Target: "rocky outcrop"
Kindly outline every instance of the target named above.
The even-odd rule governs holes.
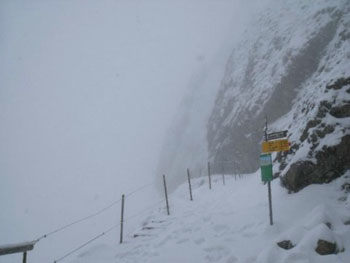
[[[308,160],[294,163],[290,166],[287,172],[282,178],[283,185],[288,189],[296,192],[311,184],[317,184],[328,183],[344,174],[346,170],[350,169],[350,135],[345,135],[337,146],[330,147],[326,147],[321,151],[317,152],[316,157],[316,163]]]
[[[350,47],[350,7],[347,0],[308,2],[297,0],[282,1],[276,1],[268,8],[264,9],[242,35],[242,39],[235,46],[227,62],[220,86],[211,88],[212,93],[200,93],[198,88],[189,97],[189,101],[207,101],[204,97],[210,94],[210,104],[199,105],[190,103],[187,111],[174,125],[173,133],[165,146],[166,150],[162,155],[159,174],[166,172],[172,181],[171,185],[184,181],[186,168],[191,168],[197,176],[205,175],[205,164],[210,161],[213,174],[232,174],[251,173],[259,169],[259,158],[264,132],[265,116],[269,124],[269,132],[288,130],[288,138],[292,145],[290,151],[274,155],[274,177],[282,177],[282,183],[291,191],[298,191],[311,183],[326,183],[336,178],[348,168],[348,155],[350,128]],[[190,123],[192,128],[183,128]]]
[[[286,36],[281,36],[284,32],[278,32],[279,25],[273,21],[272,14],[265,20],[261,19],[261,25],[262,29],[267,23],[270,29],[266,31],[262,30],[265,35],[257,37],[252,44],[248,42],[233,52],[227,66],[221,89],[217,96],[214,109],[209,120],[207,138],[208,142],[209,156],[212,162],[232,161],[234,163],[226,168],[227,172],[238,173],[248,173],[256,171],[259,167],[260,144],[263,138],[263,129],[266,115],[270,124],[288,113],[292,108],[299,93],[315,75],[321,75],[324,71],[328,71],[327,65],[322,65],[329,47],[343,30],[339,30],[339,23],[343,23],[343,11],[334,7],[328,7],[320,10],[313,15],[306,24],[318,21],[310,30],[314,30],[312,34],[303,36],[301,41],[305,41],[296,51],[287,47],[292,45],[293,39]],[[327,125],[317,130],[317,134],[310,134],[309,130],[322,122],[319,118],[307,123],[305,131],[302,136],[301,140],[316,140],[334,131],[334,127]],[[329,105],[323,105],[332,109],[328,112],[333,116],[343,118],[349,115],[349,104],[333,107]],[[314,164],[308,163],[299,163],[294,165],[290,173],[304,174]],[[335,88],[348,84],[348,79],[340,79],[332,84]],[[223,168],[214,166],[213,172],[220,173]],[[245,57],[239,55],[240,49],[246,49]],[[290,181],[300,181],[291,176]],[[310,100],[308,104],[318,103]],[[341,33],[345,38],[348,33]],[[304,12],[300,10],[295,12]]]
[[[328,183],[344,174],[346,170],[350,169],[350,120],[345,119],[350,117],[349,113],[350,105],[350,96],[344,97],[344,90],[350,87],[350,77],[336,81],[335,84],[326,87],[326,93],[329,89],[333,89],[338,93],[338,97],[334,99],[335,95],[331,96],[332,100],[322,100],[315,118],[311,120],[306,124],[305,128],[300,137],[300,144],[293,146],[297,148],[302,144],[307,144],[309,148],[308,152],[304,159],[293,163],[287,168],[288,156],[295,153],[292,151],[278,154],[276,159],[280,162],[280,168],[281,172],[285,169],[284,175],[281,179],[283,185],[291,191],[296,192],[311,184],[315,184]],[[339,142],[329,146],[326,144],[320,147],[323,141],[326,136],[339,138]],[[329,117],[334,121],[328,121]],[[332,135],[337,131],[338,135]]]

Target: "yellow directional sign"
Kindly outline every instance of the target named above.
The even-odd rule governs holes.
[[[262,152],[265,153],[274,152],[287,151],[290,149],[290,145],[288,140],[286,139],[282,139],[284,140],[266,141],[265,140],[262,144]]]

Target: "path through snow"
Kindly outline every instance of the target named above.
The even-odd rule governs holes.
[[[209,190],[204,178],[194,180],[193,201],[189,201],[188,185],[184,184],[170,196],[171,215],[166,217],[164,208],[155,209],[146,216],[141,227],[137,228],[135,232],[128,236],[124,244],[106,244],[97,242],[69,262],[76,263],[112,263],[116,262],[125,263],[145,262],[152,263],[175,263],[179,262],[186,263],[200,262],[245,263],[262,262],[267,263],[302,263],[313,262],[317,263],[350,262],[350,226],[344,224],[350,217],[349,194],[341,190],[342,183],[350,181],[350,174],[341,178],[330,184],[324,185],[312,185],[296,194],[289,194],[279,184],[279,180],[273,181],[272,186],[274,220],[275,224],[270,227],[268,215],[267,188],[261,183],[259,172],[248,175],[244,175],[242,179],[236,180],[230,176],[226,176],[226,186],[223,185],[219,176],[214,179],[213,189]],[[319,237],[337,243],[338,248],[346,251],[334,255],[320,256],[314,251]],[[296,246],[288,251],[277,246],[276,242],[288,239]],[[325,224],[330,223],[331,229]]]

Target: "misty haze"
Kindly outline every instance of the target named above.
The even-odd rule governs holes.
[[[179,263],[201,262],[240,263],[350,263],[350,1],[260,0],[32,0],[2,0],[0,4],[0,233],[0,263],[38,262],[97,263]]]

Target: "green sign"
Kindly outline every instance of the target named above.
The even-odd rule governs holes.
[[[261,154],[260,157],[261,175],[263,181],[265,182],[272,181],[273,177],[272,165],[272,161],[271,154]]]

